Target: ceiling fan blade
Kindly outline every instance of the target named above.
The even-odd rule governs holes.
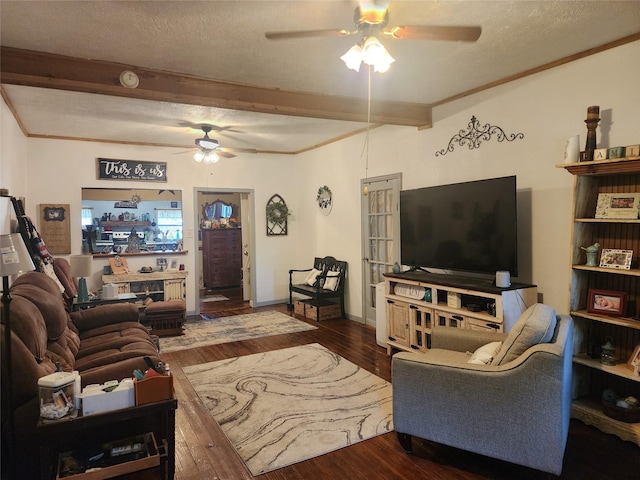
[[[216,154],[221,157],[228,158],[233,158],[238,156],[225,150],[220,148],[216,150]]]
[[[383,30],[383,35],[396,39],[412,39],[435,40],[460,41],[475,42],[480,37],[482,29],[477,26],[397,26]]]
[[[244,153],[245,153],[255,154],[259,152],[256,149],[242,148],[226,147],[222,147],[218,150],[222,150],[227,152]]]
[[[325,29],[323,30],[288,31],[282,32],[266,32],[265,37],[270,40],[277,40],[297,38],[320,37],[325,37],[346,36],[358,33],[357,31],[351,31],[343,29]]]

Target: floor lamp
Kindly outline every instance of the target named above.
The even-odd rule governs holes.
[[[11,333],[10,309],[11,297],[9,291],[9,276],[36,270],[22,237],[19,233],[12,234],[0,235],[0,276],[2,276],[2,322],[4,326],[4,337],[5,347],[2,353],[2,360],[6,368],[7,381],[6,386],[7,422],[7,431],[8,437],[5,438],[9,449],[10,472],[11,476],[15,474],[15,456],[11,450],[15,444],[14,418],[13,411]]]

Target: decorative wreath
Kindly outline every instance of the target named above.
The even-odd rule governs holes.
[[[326,193],[330,197],[332,197],[332,193],[329,187],[325,185],[325,186],[320,187],[317,194],[316,201],[318,202],[323,198]]]
[[[282,202],[276,203],[269,203],[266,207],[266,218],[269,223],[281,224],[285,221],[290,214],[289,210],[286,204]]]

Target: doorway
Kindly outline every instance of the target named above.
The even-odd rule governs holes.
[[[361,181],[361,190],[366,186],[368,190],[368,194],[362,197],[362,250],[363,308],[363,323],[376,327],[376,285],[384,280],[383,274],[392,270],[393,263],[400,260],[400,241],[399,195],[402,177],[400,173],[390,175],[365,179]]]
[[[210,302],[216,302],[215,310],[253,306],[255,295],[254,261],[255,229],[253,223],[254,213],[253,190],[245,189],[205,188],[195,188],[194,193],[194,216],[197,234],[194,236],[196,256],[196,314],[211,310]],[[219,237],[231,242],[233,247],[228,250],[231,257],[225,260],[225,254],[220,256],[222,249],[213,247],[208,243],[202,243]],[[216,259],[212,269],[212,252],[215,252]]]

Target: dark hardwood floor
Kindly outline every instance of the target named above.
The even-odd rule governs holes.
[[[319,323],[296,317],[318,326],[318,330],[263,338],[163,354],[166,361],[170,363],[175,379],[175,389],[179,404],[176,416],[176,480],[232,480],[253,478],[195,393],[181,369],[185,366],[316,342],[321,344],[361,367],[389,381],[391,363],[385,349],[376,345],[374,329],[348,320],[332,320]],[[322,479],[413,480],[419,479],[464,480],[495,479],[511,480],[540,478],[540,473],[530,469],[414,438],[414,452],[411,456],[404,452],[397,441],[396,434],[392,432],[325,455],[262,475],[261,480]],[[593,479],[630,480],[640,478],[640,448],[572,419],[561,479]],[[262,310],[275,310],[291,314],[284,304],[253,309],[243,302],[237,290],[219,291],[231,300],[202,303],[202,312],[208,315],[227,316]],[[487,432],[487,436],[500,435],[500,432]]]

